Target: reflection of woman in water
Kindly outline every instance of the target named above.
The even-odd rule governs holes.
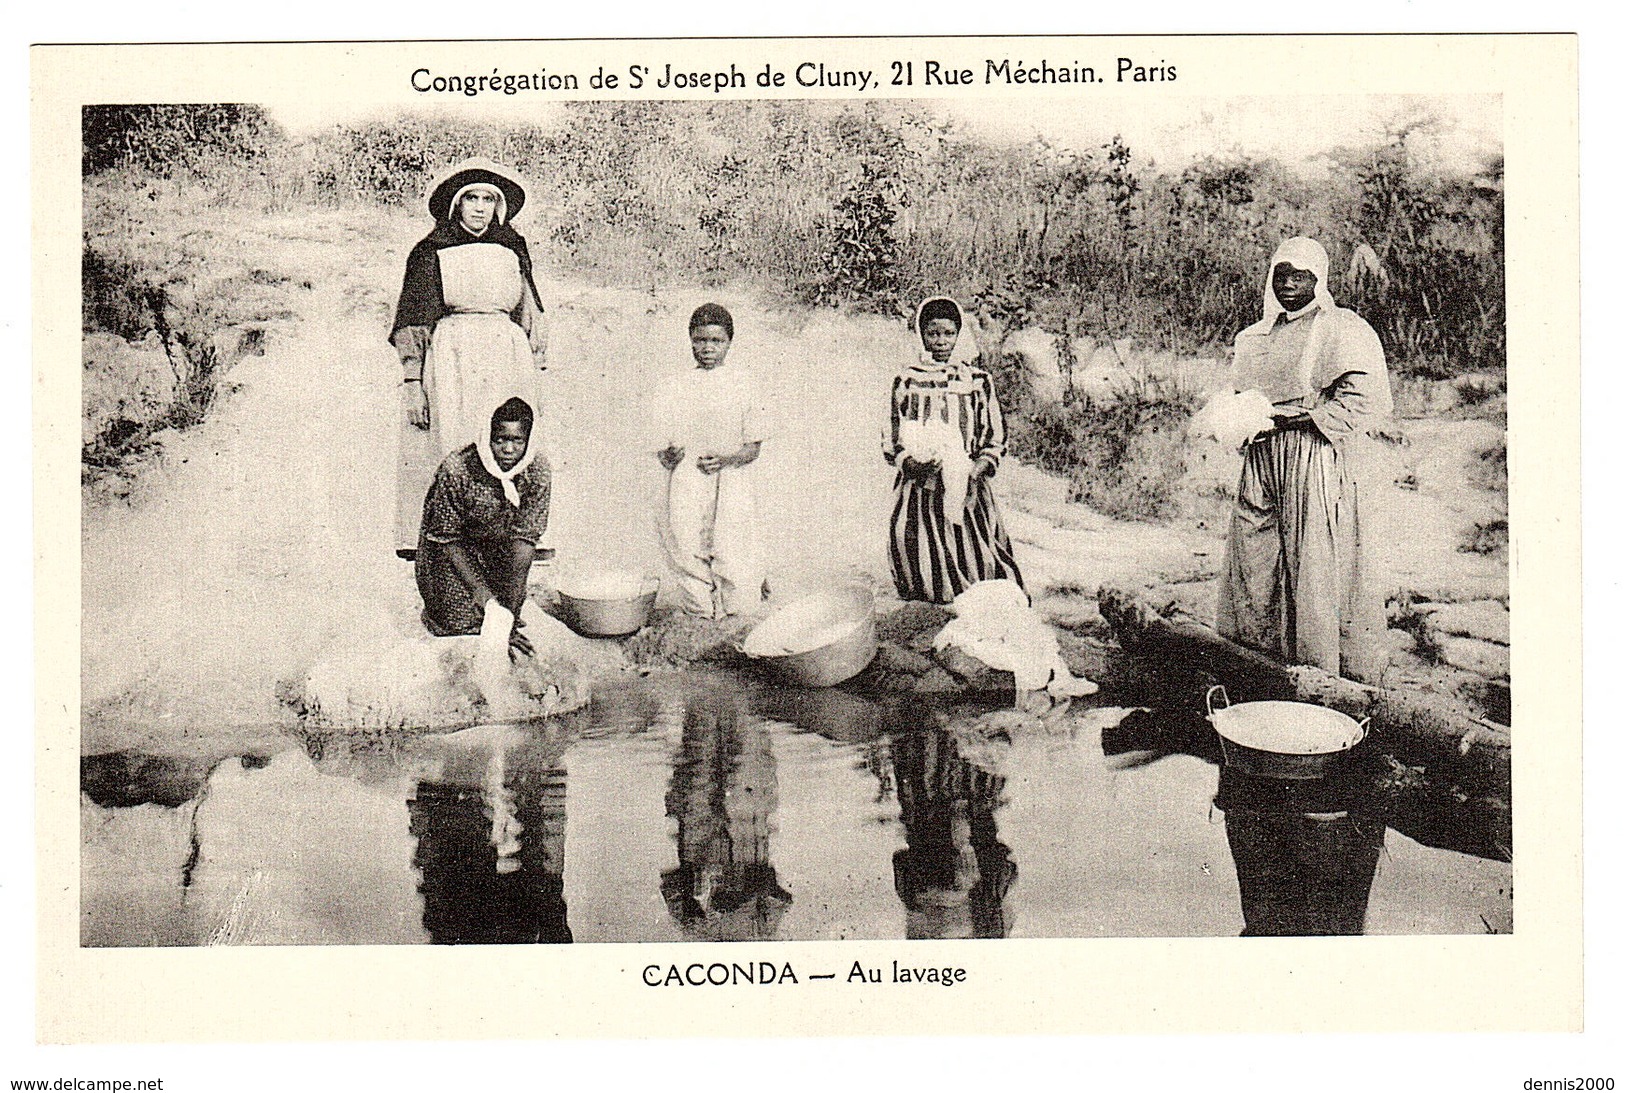
[[[1367,906],[1387,827],[1383,821],[1354,806],[1360,801],[1343,779],[1292,781],[1250,777],[1226,766],[1222,770],[1215,804],[1224,811],[1226,835],[1237,870],[1244,923],[1243,936],[1362,935]]]
[[[1001,804],[1004,779],[963,759],[952,736],[937,728],[897,738],[891,746],[897,793],[907,844],[893,856],[895,887],[907,911],[907,938],[1007,937],[1012,923],[1004,901],[1018,873],[1007,846],[998,840],[994,813]]]
[[[563,894],[566,779],[556,743],[551,745],[533,731],[505,728],[472,730],[457,737],[496,733],[449,752],[438,778],[421,780],[409,805],[412,833],[418,842],[413,862],[421,872],[425,927],[436,944],[568,943],[572,940]]]
[[[682,925],[685,935],[696,940],[772,940],[793,897],[779,885],[768,847],[777,800],[776,768],[766,725],[743,715],[739,701],[720,691],[700,691],[689,698],[683,721],[682,748],[666,799],[667,814],[676,820],[677,867],[662,874],[661,892],[673,917]]]

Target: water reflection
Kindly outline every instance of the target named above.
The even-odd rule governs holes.
[[[81,791],[96,805],[106,808],[129,808],[149,804],[171,809],[185,806],[199,796],[211,772],[222,759],[216,755],[188,756],[155,756],[125,751],[80,757]],[[267,759],[259,755],[241,756],[244,765],[254,768],[262,767]]]
[[[750,685],[724,675],[691,674],[606,688],[588,709],[538,725],[329,739],[247,755],[163,757],[123,752],[82,760],[82,945],[487,943],[605,941],[1250,935],[1336,933],[1461,933],[1510,928],[1510,870],[1500,863],[1416,845],[1383,770],[1349,763],[1342,777],[1317,783],[1256,782],[1220,768],[1216,739],[1200,713],[1096,710],[1043,722],[1000,711]]]
[[[1146,765],[1173,754],[1189,755],[1218,764],[1222,759],[1218,736],[1200,712],[1191,709],[1169,708],[1165,709],[1130,709],[1117,723],[1103,726],[1101,738],[1102,750],[1108,766],[1115,770],[1126,770]]]
[[[422,875],[419,890],[423,898],[423,925],[433,942],[443,944],[566,943],[572,941],[563,889],[566,786],[562,739],[539,728],[501,727],[470,730],[449,736],[434,774],[420,778],[408,803],[411,832],[417,843],[412,862]]]
[[[944,728],[913,731],[892,741],[891,762],[907,845],[892,856],[895,888],[906,910],[906,936],[910,939],[991,938],[1008,936],[1012,923],[1005,901],[1018,872],[1009,848],[999,840],[995,814],[1003,803],[1004,777],[966,758],[959,739]]]
[[[793,896],[780,885],[771,857],[770,844],[778,792],[776,763],[766,722],[750,717],[739,694],[719,687],[701,687],[688,694],[682,721],[681,744],[666,797],[666,814],[676,822],[677,867],[661,873],[661,892],[670,913],[690,939],[716,941],[767,940],[774,939]]]
[[[1222,766],[1214,806],[1223,812],[1226,839],[1236,871],[1244,926],[1242,936],[1354,935],[1363,933],[1367,908],[1387,830],[1386,810],[1379,808],[1372,772],[1359,752],[1349,754],[1323,778],[1295,780],[1251,776],[1229,766]],[[1189,754],[1222,764],[1218,736],[1200,713],[1188,710],[1134,710],[1102,734],[1102,748],[1109,765],[1120,771],[1148,765],[1170,754]]]
[[[1243,936],[1362,935],[1367,908],[1387,828],[1364,793],[1345,776],[1302,781],[1250,777],[1228,766],[1221,770],[1216,806],[1223,810],[1227,839],[1237,873],[1244,924]]]

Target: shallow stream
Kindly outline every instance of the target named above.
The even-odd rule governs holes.
[[[1480,933],[1512,929],[1511,864],[1423,845],[1385,826],[1379,811],[1331,790],[1301,799],[1239,785],[1206,757],[1139,748],[1134,725],[1144,712],[1078,707],[1040,722],[977,706],[933,707],[912,699],[877,702],[842,691],[785,691],[718,674],[691,673],[611,685],[578,713],[536,725],[480,727],[443,735],[323,736],[230,755],[104,754],[83,759],[81,943],[89,945],[497,943],[953,937],[1223,936],[1245,933]]]

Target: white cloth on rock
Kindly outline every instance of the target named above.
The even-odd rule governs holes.
[[[471,663],[471,677],[481,693],[490,716],[499,720],[516,719],[524,716],[526,704],[522,688],[513,670],[509,655],[509,642],[514,623],[514,615],[494,598],[487,602],[477,648]]]
[[[1012,672],[1019,694],[1045,690],[1058,697],[1081,697],[1098,691],[1098,685],[1084,678],[1073,676],[1060,653],[1057,635],[1031,608],[1026,593],[1011,580],[980,581],[956,598],[950,608],[956,616],[938,634],[932,645],[938,652],[953,646],[993,669]]]

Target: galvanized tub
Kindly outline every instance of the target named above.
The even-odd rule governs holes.
[[[583,636],[604,638],[625,636],[635,633],[645,625],[652,611],[659,589],[659,579],[648,578],[639,594],[630,597],[608,598],[592,598],[570,594],[562,589],[556,590],[561,615],[566,624]]]
[[[1208,719],[1220,737],[1225,762],[1243,772],[1264,777],[1305,780],[1324,777],[1332,765],[1365,738],[1367,720],[1358,721],[1338,711],[1308,703],[1285,701],[1248,702],[1231,705],[1223,685],[1211,687],[1207,693]],[[1215,707],[1216,696],[1223,703]]]
[[[739,647],[742,653],[766,667],[785,682],[806,687],[831,687],[854,677],[868,666],[877,651],[873,593],[859,584],[810,594],[770,613],[754,627]]]

